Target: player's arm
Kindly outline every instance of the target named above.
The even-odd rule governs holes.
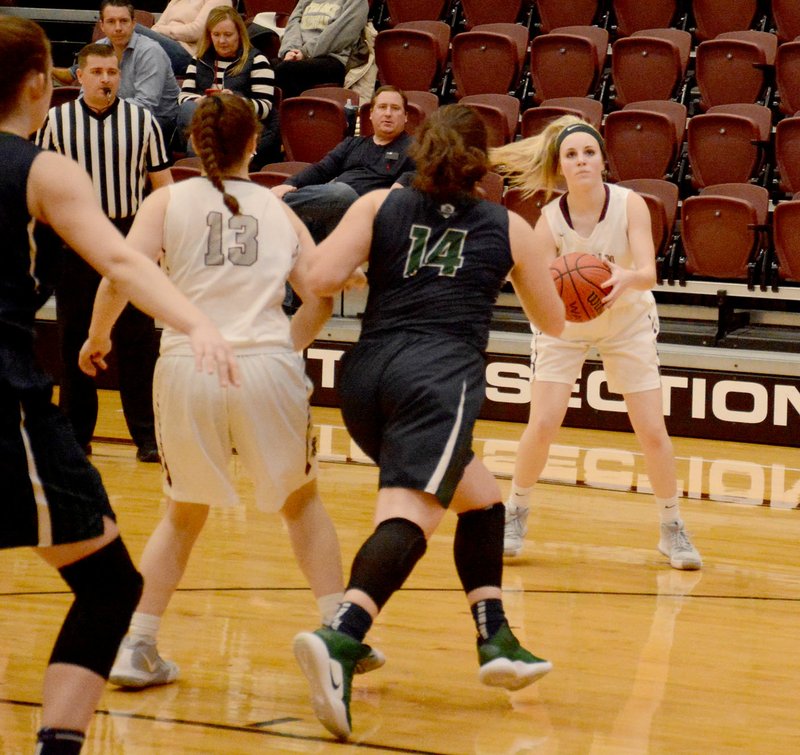
[[[182,295],[152,261],[129,246],[103,213],[96,199],[89,177],[76,163],[56,153],[43,152],[36,157],[31,167],[28,183],[28,206],[32,216],[51,226],[66,243],[104,276],[108,278],[142,310],[190,336],[198,367],[211,373],[217,370],[222,384],[238,383],[235,358],[232,350],[208,318]]]
[[[645,200],[635,192],[630,192],[628,199],[628,234],[629,244],[635,261],[636,271],[635,287],[648,290],[654,287],[657,281],[654,242],[653,243],[651,216]]]
[[[157,189],[170,184],[174,182],[173,179],[170,168],[154,171],[148,171],[148,179],[153,190]]]
[[[318,245],[310,263],[308,274],[308,282],[310,289],[320,295],[333,295],[343,290],[359,276],[357,269],[368,260],[372,239],[374,218],[381,205],[391,190],[387,189],[371,192],[359,198],[347,211],[331,234]]]
[[[631,269],[623,268],[611,263],[612,275],[603,286],[609,291],[603,301],[607,305],[612,304],[625,289],[649,290],[655,286],[657,279],[651,221],[649,210],[643,198],[634,192],[630,192],[627,199],[628,241],[634,261],[635,268]]]
[[[301,351],[310,345],[332,313],[333,301],[331,297],[317,295],[307,285],[307,275],[309,260],[316,248],[314,241],[306,227],[290,207],[281,202],[281,206],[286,213],[298,237],[299,243],[299,253],[294,266],[289,276],[289,282],[302,301],[300,308],[292,315],[291,326],[291,333],[293,344],[296,350]]]
[[[553,336],[558,336],[564,328],[565,312],[563,303],[558,294],[549,269],[549,262],[556,257],[556,245],[546,221],[541,217],[534,230],[521,216],[509,210],[509,236],[512,256],[514,263],[510,276],[517,295],[530,322],[543,332]]]

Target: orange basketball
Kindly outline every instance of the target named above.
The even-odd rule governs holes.
[[[573,252],[556,258],[549,266],[558,292],[565,306],[567,320],[573,322],[586,322],[599,316],[605,310],[602,301],[609,291],[600,285],[610,277],[611,271],[607,264],[593,255],[580,252]]]

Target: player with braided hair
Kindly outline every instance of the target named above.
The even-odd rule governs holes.
[[[223,179],[223,165],[229,162],[232,156],[239,155],[246,145],[244,141],[251,121],[250,115],[241,106],[234,109],[225,117],[225,101],[218,96],[208,101],[198,113],[194,127],[192,140],[201,159],[205,174],[215,188],[222,194],[225,205],[233,215],[239,214],[239,202],[233,195],[226,192]],[[221,131],[222,125],[230,127],[230,131],[225,134]]]
[[[190,553],[212,506],[230,507],[239,502],[228,470],[233,446],[255,485],[256,504],[263,510],[281,512],[298,562],[309,581],[323,616],[329,619],[342,595],[341,559],[336,531],[317,493],[315,446],[310,436],[309,389],[301,354],[331,313],[332,299],[313,295],[306,285],[306,258],[314,242],[296,215],[267,189],[248,181],[248,165],[260,128],[250,103],[235,95],[221,94],[202,99],[192,120],[190,133],[206,174],[154,191],[142,205],[127,239],[151,259],[159,259],[171,280],[208,314],[234,347],[242,379],[238,392],[224,390],[189,370],[186,339],[170,327],[165,328],[153,382],[158,444],[162,457],[167,511],[146,545],[140,567],[145,577],[145,588],[109,678],[116,685],[137,688],[172,682],[178,677],[178,665],[159,657],[155,639],[162,616],[184,572]],[[110,348],[109,334],[124,301],[105,280],[99,290],[87,341],[82,352],[82,366],[90,372]],[[281,308],[287,278],[301,294],[304,303],[290,322]],[[361,654],[372,668],[383,662],[365,645]]]

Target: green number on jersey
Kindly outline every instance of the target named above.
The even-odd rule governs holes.
[[[404,272],[404,277],[410,277],[414,275],[423,267],[435,267],[439,269],[439,275],[453,277],[464,263],[463,250],[467,232],[459,229],[447,229],[442,236],[438,239],[433,247],[429,249],[431,230],[428,226],[412,225],[409,235],[411,240]]]

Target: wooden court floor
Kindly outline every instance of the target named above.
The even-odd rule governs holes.
[[[317,626],[316,606],[294,562],[279,518],[255,510],[247,480],[239,482],[245,506],[212,514],[163,623],[159,649],[182,667],[179,683],[139,692],[105,691],[83,752],[93,755],[148,755],[152,753],[427,753],[465,755],[692,753],[800,753],[800,655],[796,652],[800,614],[800,551],[798,547],[799,449],[674,439],[685,490],[683,516],[706,562],[702,572],[677,573],[657,551],[657,516],[630,435],[564,429],[546,474],[550,480],[539,484],[525,552],[505,565],[505,610],[516,633],[531,650],[553,661],[555,670],[532,687],[512,694],[478,684],[473,625],[452,564],[453,517],[447,517],[406,586],[390,602],[368,637],[389,657],[385,668],[355,680],[352,707],[354,734],[349,744],[336,744],[312,715],[305,682],[290,653],[293,634]],[[62,582],[28,551],[0,551],[0,754],[30,753],[40,716],[41,678],[55,633],[70,600]],[[136,462],[114,393],[104,392],[94,460],[103,477],[135,561],[162,511],[158,468]],[[377,470],[357,461],[335,410],[315,410],[322,454],[320,488],[339,531],[346,566],[370,529]],[[492,465],[505,494],[520,425],[481,422],[476,446]]]

